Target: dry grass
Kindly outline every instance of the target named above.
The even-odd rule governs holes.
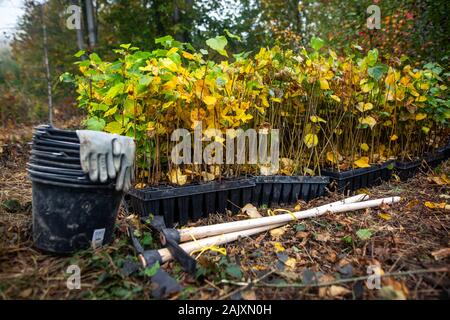
[[[373,198],[392,196],[402,196],[402,202],[393,206],[343,214],[328,215],[313,219],[291,223],[277,237],[268,232],[226,245],[227,257],[219,256],[215,253],[206,253],[199,258],[199,276],[195,278],[185,274],[177,263],[172,262],[162,266],[183,283],[185,290],[172,298],[220,299],[342,299],[363,298],[368,299],[387,298],[430,299],[448,298],[450,285],[448,269],[450,240],[449,236],[450,222],[449,210],[442,208],[429,208],[424,205],[426,201],[437,203],[449,202],[450,186],[437,184],[431,177],[450,173],[450,160],[434,172],[422,174],[407,182],[392,181],[366,191]],[[95,251],[88,250],[69,257],[48,256],[32,248],[31,235],[31,186],[26,177],[25,168],[27,147],[18,147],[2,157],[0,176],[0,203],[16,200],[13,210],[0,207],[0,298],[5,299],[71,299],[76,298],[97,299],[151,299],[149,279],[141,272],[126,277],[121,269],[126,260],[134,261],[135,257],[126,235],[126,225],[133,219],[127,219],[122,211],[119,216],[115,240],[110,246]],[[362,277],[367,276],[367,266],[380,265],[385,273],[405,272],[400,276],[383,278],[381,290],[368,290]],[[67,290],[66,285],[67,275],[64,270],[71,264],[78,264],[81,269],[82,290]],[[248,218],[241,214],[236,216],[226,215],[213,215],[194,224],[200,225]],[[300,204],[303,209],[341,199],[342,195],[332,194],[327,197]],[[372,236],[366,240],[361,240],[356,233],[362,229],[370,229]],[[281,252],[276,252],[276,242],[285,249]],[[261,209],[261,214],[266,215],[265,209]]]

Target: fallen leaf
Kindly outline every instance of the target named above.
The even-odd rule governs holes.
[[[362,240],[367,240],[371,238],[372,234],[371,230],[367,229],[359,229],[356,233],[357,236]]]
[[[24,290],[19,293],[19,295],[20,297],[26,299],[24,298],[28,298],[31,295],[33,291],[32,288],[28,288]]]
[[[297,232],[296,235],[296,237],[301,239],[306,238],[309,236],[309,232],[299,231],[301,232]]]
[[[262,217],[261,215],[255,206],[249,203],[242,208],[242,213],[246,214],[251,218],[258,218]]]
[[[246,290],[242,292],[241,295],[244,300],[257,300],[255,292],[252,290]]]
[[[352,292],[348,289],[344,287],[340,286],[332,285],[332,286],[328,288],[328,294],[333,297],[341,296],[346,295]]]
[[[274,247],[276,253],[285,251],[285,249],[282,245],[282,244],[278,242],[274,242],[272,243]]]
[[[295,258],[290,258],[288,259],[284,262],[287,267],[292,270],[295,270],[297,262]]]
[[[271,237],[274,239],[280,238],[280,237],[284,235],[286,231],[285,227],[282,227],[278,228],[270,230]]]
[[[432,252],[431,254],[435,259],[436,260],[440,260],[445,258],[449,256],[450,256],[450,248],[443,248]]]
[[[424,204],[427,208],[434,209],[438,208],[439,209],[446,209],[447,211],[447,204],[444,202],[440,203],[436,203],[428,201],[424,202]]]
[[[331,237],[329,233],[327,232],[323,232],[325,233],[317,234],[315,235],[315,239],[318,241],[325,242],[329,240],[330,240]]]
[[[387,213],[379,213],[378,216],[383,219],[387,221],[390,220],[391,220],[391,215]]]
[[[301,209],[301,204],[297,204],[294,208],[295,211],[300,211]]]

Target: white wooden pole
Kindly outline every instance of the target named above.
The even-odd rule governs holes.
[[[295,212],[292,214],[285,214],[273,216],[251,219],[200,227],[179,230],[180,236],[180,242],[191,241],[193,238],[198,239],[209,237],[215,235],[256,228],[274,224],[285,223],[298,219],[301,219],[318,216],[328,212],[333,213],[339,213],[349,211],[354,211],[362,209],[380,206],[382,204],[392,204],[400,201],[400,197],[391,197],[353,203],[335,204],[331,204],[303,211]]]
[[[290,213],[269,217],[258,218],[213,225],[189,228],[179,229],[180,238],[180,242],[192,241],[192,235],[195,239],[199,239],[219,234],[249,229],[281,222],[287,223],[288,222],[294,220],[294,217]],[[320,210],[320,212],[325,212],[331,208],[345,204],[363,201],[368,199],[370,197],[365,194],[361,194],[321,206],[316,208],[298,212],[292,214],[306,214],[310,212],[318,212],[315,210]]]
[[[274,223],[267,225],[222,234],[180,244],[180,246],[185,252],[189,254],[194,251],[213,245],[219,245],[237,240],[242,237],[246,237],[279,227],[287,223],[285,221],[277,223]],[[294,213],[299,219],[321,215],[327,212],[334,213],[357,210],[379,206],[383,204],[391,204],[399,202],[402,199],[399,197],[388,197],[390,198],[385,198],[366,201],[353,203],[349,203],[335,207],[328,208],[328,210],[324,211],[319,210],[320,207],[313,209],[302,212],[298,212]],[[164,248],[157,251],[161,257],[163,263],[173,259],[172,255],[168,249]],[[278,215],[280,216],[267,217],[248,220],[251,221],[260,221],[263,219],[280,217],[285,215]],[[145,260],[141,257],[142,264],[146,265]],[[317,210],[314,212],[310,212],[313,210]]]
[[[214,245],[219,245],[230,242],[234,241],[241,237],[245,237],[249,236],[266,231],[283,225],[286,223],[279,223],[256,228],[229,233],[218,235],[211,237],[206,238],[195,241],[187,242],[180,244],[180,246],[185,252],[189,254],[194,251],[197,250]],[[169,250],[165,248],[158,250],[163,263],[170,260],[173,258]]]

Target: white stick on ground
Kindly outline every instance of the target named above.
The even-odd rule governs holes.
[[[255,228],[280,223],[287,223],[294,220],[294,214],[297,219],[304,217],[309,217],[308,214],[312,214],[317,215],[322,214],[330,210],[330,209],[339,207],[343,205],[367,200],[369,196],[365,194],[361,194],[315,208],[298,212],[294,212],[292,215],[288,213],[279,215],[259,218],[238,221],[198,227],[179,229],[180,242],[184,242],[193,240],[193,237],[198,240],[199,239],[216,235]]]
[[[260,233],[275,228],[280,227],[286,223],[279,223],[256,228],[218,235],[211,237],[206,238],[196,241],[186,242],[179,245],[185,252],[189,254],[196,250],[200,250],[206,247],[214,245],[219,245],[230,242],[234,241],[241,237],[245,237]],[[158,250],[162,260],[162,263],[172,260],[173,258],[169,250],[165,248]],[[141,261],[145,267],[144,259],[141,258]]]
[[[194,251],[213,245],[219,245],[237,240],[241,237],[245,237],[260,233],[287,224],[284,220],[283,222],[258,227],[254,228],[227,233],[194,241],[183,243],[179,245],[185,252],[189,254]],[[383,204],[391,204],[399,202],[402,199],[399,197],[391,197],[386,198],[346,204],[334,208],[330,208],[326,211],[322,212],[315,208],[317,212],[304,213],[301,215],[297,215],[299,212],[295,214],[300,218],[298,219],[304,218],[318,216],[327,212],[334,213],[358,210],[379,206]],[[166,248],[158,250],[163,263],[172,259],[173,257],[168,249]],[[145,259],[140,255],[141,262],[146,265]],[[257,219],[251,219],[254,221],[264,219],[266,218],[259,218]],[[281,216],[267,217],[268,218],[280,217]]]

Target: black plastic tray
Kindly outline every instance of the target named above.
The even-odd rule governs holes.
[[[395,161],[395,172],[399,177],[403,181],[410,179],[422,169],[427,171],[427,168],[434,168],[442,162],[450,157],[450,146],[448,145],[438,149],[434,153],[429,153],[422,158],[410,161]]]
[[[251,202],[252,191],[255,185],[254,179],[250,178],[217,181],[181,186],[170,186],[166,185],[143,189],[133,189],[129,191],[130,198],[133,209],[142,216],[147,218],[150,214],[157,215],[164,215],[166,224],[171,227],[176,221],[181,225],[185,224],[190,220],[196,220],[215,212],[220,213],[224,213],[228,209],[235,213],[244,205]]]
[[[297,202],[300,199],[308,201],[310,200],[324,195],[326,190],[325,188],[329,183],[329,178],[324,176],[258,176],[254,178],[255,180],[255,187],[252,196],[252,203],[257,206],[267,205],[272,206],[290,204]]]
[[[390,180],[395,164],[394,160],[390,160],[382,164],[374,165],[368,168],[362,168],[338,172],[332,170],[322,169],[321,171],[322,175],[330,177],[331,181],[330,189],[335,192],[336,188],[338,192],[346,193],[351,193],[359,189],[373,186],[381,184],[384,181]]]

